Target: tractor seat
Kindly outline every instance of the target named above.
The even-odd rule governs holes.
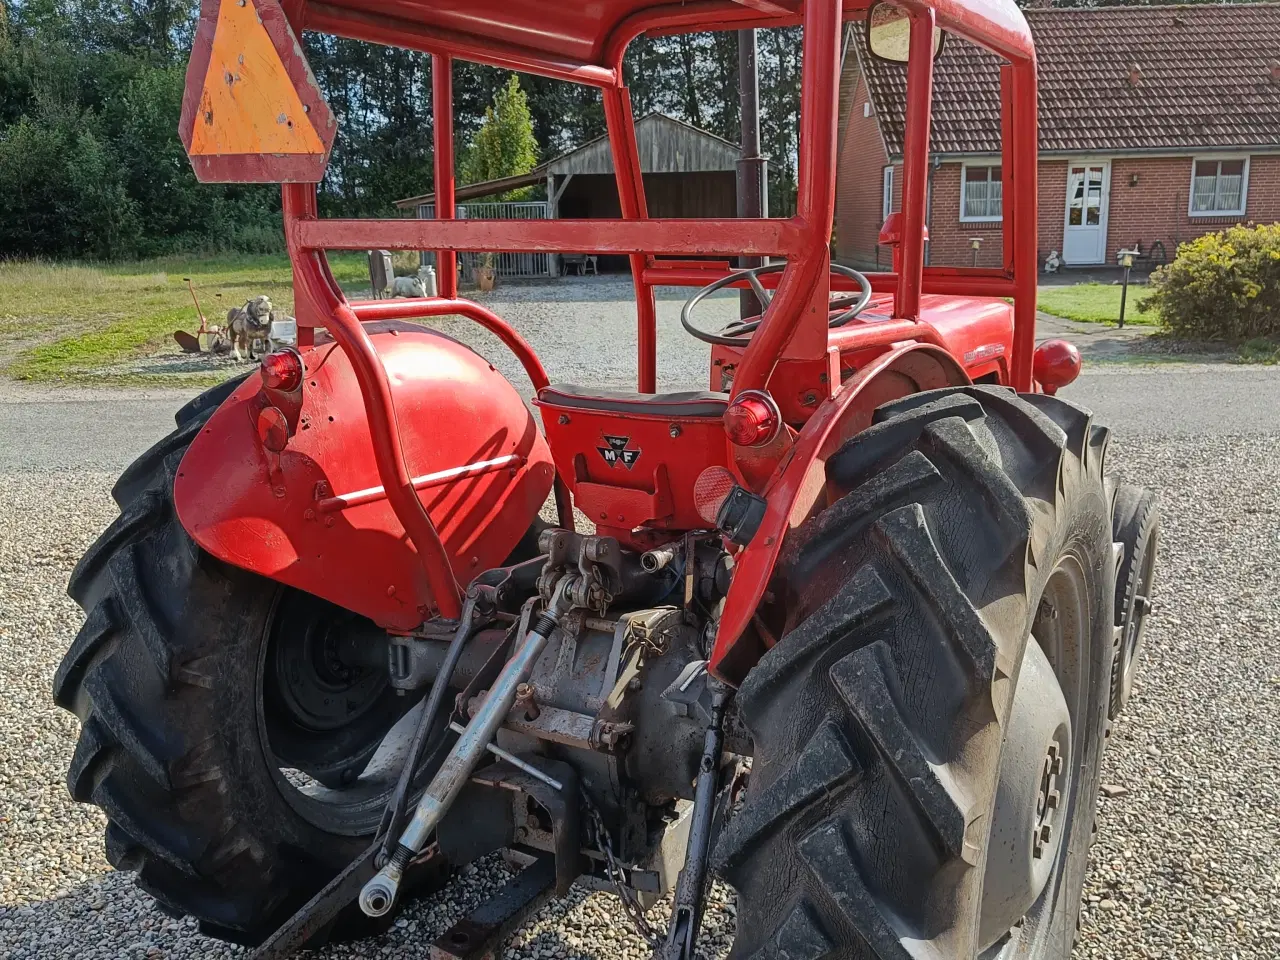
[[[576,505],[602,532],[628,541],[632,531],[642,527],[678,531],[706,527],[692,495],[697,478],[707,467],[728,465],[729,449],[721,418],[729,402],[729,394],[697,391],[649,394],[604,390],[569,384],[552,384],[539,391],[534,403],[541,409],[543,425],[559,475],[569,485]]]
[[[721,418],[729,401],[729,394],[704,391],[690,391],[650,394],[606,390],[565,383],[551,384],[538,392],[539,405],[565,409],[657,418]]]

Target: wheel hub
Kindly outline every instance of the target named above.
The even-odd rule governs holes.
[[[301,591],[282,590],[267,625],[259,676],[259,706],[263,744],[281,775],[278,782],[287,801],[322,829],[346,833],[368,832],[381,816],[379,797],[388,793],[395,777],[394,751],[381,751],[388,737],[401,736],[399,721],[412,702],[392,696],[386,671],[377,667],[386,661],[385,633],[369,622]]]
[[[998,941],[1028,913],[1052,875],[1066,831],[1062,828],[1064,798],[1070,796],[1071,718],[1062,690],[1050,662],[1034,637],[1027,642],[1007,729],[985,873],[980,938],[984,948]]]

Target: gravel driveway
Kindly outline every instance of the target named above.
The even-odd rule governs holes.
[[[1078,958],[1280,958],[1280,590],[1280,423],[1280,378],[1263,371],[1196,369],[1116,372],[1082,379],[1071,395],[1127,422],[1112,446],[1112,472],[1161,492],[1165,522],[1155,617],[1151,623],[1145,672],[1104,762],[1108,798],[1102,800]],[[63,590],[73,564],[116,512],[108,492],[121,465],[163,430],[160,410],[178,406],[175,398],[132,395],[103,424],[97,394],[53,398],[0,389],[0,868],[0,955],[11,957],[222,957],[244,952],[198,935],[192,922],[170,919],[104,861],[98,811],[69,801],[63,779],[77,734],[76,720],[49,702],[52,673],[82,618]],[[554,355],[556,378],[624,383],[632,376],[632,333],[611,302],[549,310],[508,295],[495,307],[517,321],[536,347]],[[648,957],[609,895],[576,891],[566,901],[550,904],[516,936],[508,956],[605,960]],[[320,956],[421,956],[424,945],[504,879],[506,869],[496,859],[466,869],[440,896],[411,904],[388,936],[326,951]],[[674,303],[665,302],[661,340],[664,380],[672,385],[702,382],[706,351],[675,329]],[[718,888],[707,918],[706,956],[724,956],[735,921],[731,895]],[[1224,378],[1242,377],[1235,406],[1222,398]],[[1178,407],[1208,412],[1192,422],[1178,418]],[[578,321],[568,342],[565,310]],[[570,351],[581,358],[580,367],[565,369]]]

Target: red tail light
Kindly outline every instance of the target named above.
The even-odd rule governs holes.
[[[267,355],[262,359],[260,372],[264,385],[269,389],[291,392],[297,389],[301,385],[304,374],[303,362],[298,354],[290,350],[282,350]]]
[[[765,392],[752,390],[741,392],[725,410],[722,419],[726,433],[731,442],[738,446],[756,446],[766,444],[776,436],[781,425],[781,418],[777,406]]]

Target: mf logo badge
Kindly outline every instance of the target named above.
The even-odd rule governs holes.
[[[628,449],[629,437],[604,435],[607,446],[602,446],[597,448],[606,463],[611,467],[620,463],[630,470],[641,454],[640,449]]]

